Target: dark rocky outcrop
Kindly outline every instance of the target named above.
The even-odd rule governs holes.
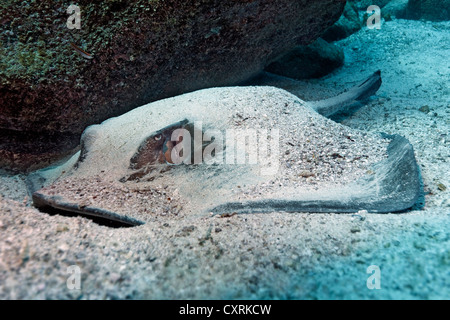
[[[323,39],[330,42],[340,40],[346,38],[356,32],[360,30],[363,24],[359,17],[358,9],[356,5],[352,2],[348,2],[345,6],[343,13],[337,22],[325,31],[325,32],[322,36]]]
[[[206,87],[232,85],[248,79],[259,72],[275,57],[299,44],[309,44],[338,19],[342,12],[345,0],[237,0],[233,1],[207,0],[182,1],[178,0],[117,0],[97,2],[82,0],[77,2],[81,10],[81,29],[67,29],[66,22],[69,16],[66,11],[71,1],[25,1],[3,0],[0,8],[0,168],[20,170],[31,170],[45,165],[77,148],[81,132],[87,126],[121,114],[140,105],[159,99]],[[93,59],[84,59],[69,43],[77,45],[93,56]]]

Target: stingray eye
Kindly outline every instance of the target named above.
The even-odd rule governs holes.
[[[153,138],[157,141],[160,141],[162,138],[162,134],[160,134],[156,136]]]

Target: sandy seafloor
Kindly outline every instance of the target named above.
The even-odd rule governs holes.
[[[342,123],[353,128],[402,135],[412,142],[423,179],[425,194],[425,205],[401,214],[328,214],[282,213],[238,215],[227,218],[210,217],[166,220],[132,228],[113,229],[79,217],[50,216],[33,208],[27,195],[23,176],[0,176],[0,299],[400,299],[450,299],[450,89],[450,22],[433,22],[394,20],[383,24],[381,30],[363,30],[336,44],[344,48],[346,59],[345,66],[323,79],[302,82],[289,88],[305,100],[328,97],[354,84],[378,69],[382,70],[383,84],[377,95]],[[76,264],[81,270],[81,288],[73,291],[67,287],[68,267]],[[373,264],[380,268],[380,289],[367,289],[367,268]],[[428,105],[429,112],[419,111]]]

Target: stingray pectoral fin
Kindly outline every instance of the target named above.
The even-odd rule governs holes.
[[[54,165],[46,168],[35,171],[29,174],[26,179],[26,183],[28,192],[30,196],[36,191],[42,188],[51,184],[58,179],[71,170],[76,164],[80,156],[80,151],[78,151],[65,162],[61,164]]]
[[[118,222],[118,223],[129,226],[136,226],[144,224],[144,222],[125,215],[120,214],[100,208],[88,206],[83,207],[76,203],[72,203],[65,201],[61,196],[49,196],[39,192],[34,192],[32,196],[34,206],[43,211],[52,211],[56,213],[67,214],[72,214],[94,218],[99,218],[108,221]]]
[[[387,150],[388,158],[372,166],[374,175],[368,175],[357,181],[356,187],[365,185],[369,191],[367,193],[371,211],[384,213],[405,211],[415,205],[423,194],[422,181],[419,168],[416,161],[413,148],[409,141],[405,138],[399,135],[392,135],[382,134],[382,137],[391,140]]]
[[[347,109],[351,105],[356,102],[360,102],[365,100],[376,93],[380,87],[382,83],[381,76],[381,71],[379,70],[374,73],[368,78],[359,84],[351,88],[347,91],[336,96],[328,99],[317,101],[309,102],[309,105],[320,114],[327,117],[331,116],[341,111]]]
[[[260,213],[282,211],[289,212],[352,213],[364,210],[374,213],[381,213],[400,212],[408,209],[415,205],[423,193],[421,185],[421,180],[413,149],[408,140],[398,135],[383,135],[384,138],[391,139],[388,149],[388,157],[373,166],[373,174],[368,174],[351,184],[334,189],[325,188],[313,194],[302,195],[300,192],[294,199],[266,199],[244,202],[235,201],[221,204],[208,210],[214,214],[233,213]]]

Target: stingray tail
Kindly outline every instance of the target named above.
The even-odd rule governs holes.
[[[381,72],[382,71],[378,70],[367,79],[361,83],[338,95],[334,97],[327,99],[313,102],[309,102],[309,105],[320,114],[327,117],[331,116],[339,112],[348,108],[348,107],[356,102],[360,102],[365,100],[376,93],[380,87],[382,83],[381,76]]]

